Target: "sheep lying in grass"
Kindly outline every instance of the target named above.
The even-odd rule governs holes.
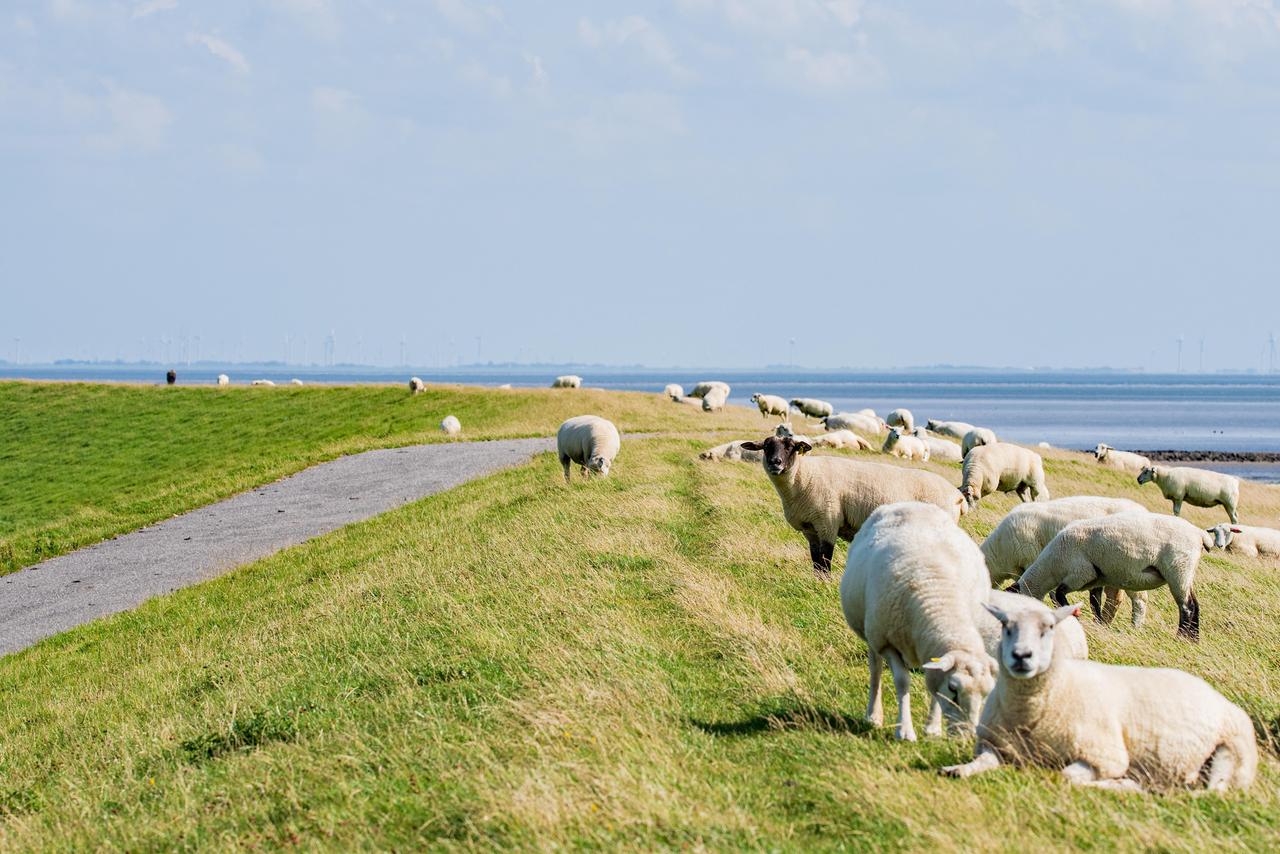
[[[1098,462],[1105,466],[1134,474],[1138,474],[1145,468],[1151,465],[1149,458],[1133,452],[1119,451],[1104,443],[1099,443],[1094,450],[1094,454]]]
[[[808,539],[813,568],[821,579],[828,576],[837,538],[851,539],[869,516],[881,505],[902,501],[920,501],[937,505],[954,521],[963,513],[963,503],[954,486],[938,475],[925,471],[891,465],[858,461],[834,456],[806,457],[812,447],[809,442],[787,436],[770,436],[760,442],[743,443],[743,449],[764,452],[762,464],[781,500],[786,521]]]
[[[676,397],[671,398],[673,402],[701,409],[703,404],[702,399],[688,396]]]
[[[788,401],[778,396],[756,393],[751,396],[751,401],[757,405],[763,417],[774,415],[784,418],[789,417],[789,408]]]
[[[1224,542],[1227,551],[1253,557],[1280,557],[1280,530],[1263,527],[1231,525],[1222,523],[1207,530],[1214,536],[1216,541]]]
[[[728,387],[714,387],[707,391],[702,397],[702,409],[707,412],[714,412],[722,410],[726,403],[729,394]]]
[[[822,419],[833,414],[833,408],[831,404],[825,401],[814,399],[801,398],[789,400],[789,406],[794,408],[811,418],[818,419]]]
[[[975,447],[997,444],[998,440],[993,431],[985,428],[975,428],[966,433],[962,438],[961,443],[961,449],[962,457],[967,456],[970,451]]]
[[[1179,517],[1184,502],[1193,506],[1207,508],[1217,505],[1223,506],[1233,524],[1238,523],[1239,479],[1233,476],[1192,467],[1146,466],[1138,476],[1136,481],[1141,484],[1155,481],[1165,499],[1171,500],[1174,515]]]
[[[831,431],[843,429],[851,430],[867,436],[879,436],[884,428],[882,422],[873,415],[868,415],[864,413],[839,413],[819,419],[824,429]]]
[[[928,449],[930,460],[937,462],[947,462],[958,463],[962,462],[963,456],[960,448],[956,443],[930,435],[923,427],[916,427],[912,435],[924,442]]]
[[[720,381],[703,381],[696,384],[688,393],[688,397],[703,398],[714,389],[722,389],[725,397],[727,398],[731,392],[730,386]]]
[[[974,731],[985,696],[993,689],[997,670],[974,621],[974,611],[988,596],[990,584],[982,558],[973,541],[956,526],[952,514],[931,504],[905,502],[882,506],[872,513],[851,544],[840,586],[841,605],[847,624],[867,643],[871,685],[866,717],[875,727],[883,724],[880,684],[882,660],[889,664],[897,696],[899,713],[895,734],[899,740],[916,741],[910,713],[910,670],[923,667],[931,709],[926,735],[941,734],[941,717],[945,715],[953,732]]]
[[[1194,592],[1195,575],[1203,552],[1226,542],[1178,517],[1148,513],[1123,513],[1073,522],[1062,529],[1023,573],[1011,589],[1038,599],[1051,592],[1056,604],[1065,605],[1067,592],[1109,587],[1130,591],[1144,591],[1167,585],[1179,611],[1178,635],[1195,641],[1199,636],[1199,605]],[[1099,598],[1090,595],[1095,615],[1101,622],[1109,618],[1099,607]]]
[[[901,458],[912,460],[927,461],[929,457],[929,448],[923,441],[913,435],[903,435],[897,427],[892,427],[889,432],[881,448],[882,452]]]
[[[590,471],[606,477],[620,448],[620,435],[615,425],[602,417],[591,415],[572,417],[561,424],[557,436],[557,448],[559,460],[563,468],[566,482],[570,482],[570,464],[575,463],[582,467],[582,474],[585,478]]]
[[[251,382],[251,386],[264,387],[275,387],[275,382],[268,379],[256,379]]]
[[[741,447],[745,441],[739,440],[730,442],[705,450],[699,454],[699,459],[711,461],[733,461],[758,462],[762,460],[763,456],[762,452],[745,450]]]
[[[673,383],[666,385],[663,392],[664,396],[674,399],[684,397],[685,395],[682,385]]]
[[[986,700],[980,720],[974,760],[940,769],[943,774],[963,778],[992,770],[1004,763],[1060,769],[1068,782],[1120,790],[1167,789],[1203,785],[1212,792],[1247,788],[1254,780],[1258,759],[1256,736],[1249,716],[1198,677],[1173,669],[1117,666],[1070,658],[1062,654],[1056,627],[1079,610],[1075,605],[1048,612],[1026,609],[1012,613],[987,605],[1003,627],[997,686]]]
[[[571,388],[575,389],[581,387],[583,381],[581,377],[576,375],[563,375],[555,378],[551,384],[551,388]]]
[[[424,392],[426,389],[425,383],[418,377],[415,376],[410,378],[409,383],[409,391],[414,395]]]
[[[974,425],[965,422],[955,421],[948,421],[929,419],[925,425],[927,430],[936,434],[957,439],[962,439],[968,433],[977,429]]]
[[[975,623],[982,637],[988,654],[994,659],[999,660],[1003,626],[987,608],[988,603],[1009,615],[1024,609],[1032,609],[1044,614],[1053,613],[1042,602],[1021,594],[995,589],[991,589],[986,602],[975,611]],[[1079,619],[1073,615],[1058,623],[1055,632],[1055,649],[1057,654],[1076,659],[1088,659],[1088,643],[1086,633]]]
[[[294,386],[303,386],[304,382],[298,378],[294,378],[290,380],[290,384]]]
[[[1030,450],[1007,442],[975,447],[965,455],[962,467],[962,482],[960,490],[971,509],[984,497],[994,492],[1016,492],[1022,501],[1049,500],[1041,456]]]
[[[229,376],[225,374],[219,374],[216,379],[216,384],[219,386],[227,386],[230,384],[230,380]]]
[[[815,448],[832,448],[839,449],[872,450],[873,446],[865,439],[849,430],[837,430],[816,436],[807,440]]]
[[[461,425],[459,419],[452,415],[448,415],[440,422],[440,430],[450,436],[455,436],[461,433]]]

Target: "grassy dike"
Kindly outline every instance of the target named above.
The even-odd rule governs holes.
[[[223,577],[41,643],[0,663],[0,849],[235,849],[293,847],[329,849],[653,848],[898,850],[1049,849],[1264,850],[1280,842],[1280,780],[1271,741],[1256,786],[1244,796],[1128,796],[1069,788],[1050,772],[1006,769],[968,782],[940,779],[932,769],[968,755],[971,744],[942,738],[904,746],[860,721],[866,698],[866,651],[840,617],[836,586],[813,580],[803,539],[784,525],[776,496],[757,465],[697,462],[709,437],[627,441],[611,478],[566,486],[551,455],[311,541]],[[1280,645],[1273,628],[1280,601],[1274,568],[1216,553],[1201,563],[1202,642],[1195,646],[1175,639],[1176,614],[1165,592],[1155,591],[1145,627],[1086,625],[1096,660],[1168,664],[1198,673],[1245,707],[1268,739],[1280,717]],[[1075,454],[1053,452],[1046,463],[1053,494],[1126,494],[1167,513],[1157,492]],[[1280,488],[1245,485],[1244,522],[1275,520]],[[636,397],[637,427],[682,428],[665,404]],[[1000,496],[962,522],[974,536],[984,535],[1014,502]],[[1195,509],[1191,520],[1207,524],[1221,515]],[[929,466],[958,482],[958,466]],[[927,709],[917,678],[916,712]]]

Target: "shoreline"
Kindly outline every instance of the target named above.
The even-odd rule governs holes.
[[[1263,463],[1280,464],[1280,452],[1241,452],[1233,451],[1165,449],[1161,450],[1143,450],[1133,451],[1155,461],[1168,462],[1212,462],[1235,463]]]

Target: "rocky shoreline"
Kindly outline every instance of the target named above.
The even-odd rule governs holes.
[[[1166,462],[1212,462],[1235,463],[1280,463],[1280,452],[1250,452],[1179,450],[1165,449],[1167,450],[1140,450],[1135,452],[1157,461]]]

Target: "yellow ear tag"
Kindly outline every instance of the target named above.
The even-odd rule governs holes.
[[[933,657],[929,660],[932,662],[936,662],[940,661],[940,658],[936,657]]]

